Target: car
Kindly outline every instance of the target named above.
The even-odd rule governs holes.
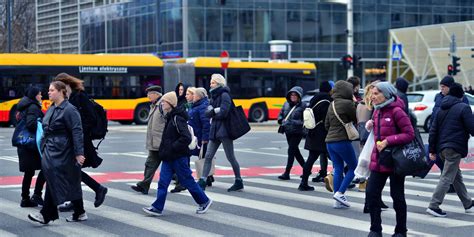
[[[423,127],[425,132],[429,132],[431,120],[431,116],[435,103],[435,95],[441,92],[437,90],[429,90],[427,91],[423,91],[411,92],[407,93],[409,103],[409,107],[415,115],[417,119],[417,127]],[[465,95],[469,102],[471,109],[474,115],[474,96],[466,93]]]

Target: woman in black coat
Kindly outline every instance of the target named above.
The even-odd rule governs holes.
[[[288,158],[286,168],[284,173],[277,178],[284,180],[290,180],[290,172],[292,168],[295,158],[302,167],[304,167],[305,162],[303,157],[299,149],[299,144],[303,136],[303,112],[305,108],[301,100],[303,94],[303,90],[300,86],[296,86],[287,92],[286,100],[279,114],[278,118],[278,122],[284,129],[288,145]]]
[[[48,94],[50,99],[53,103],[49,108],[43,120],[44,135],[41,141],[42,163],[42,170],[47,181],[44,204],[40,212],[28,215],[29,219],[42,224],[46,224],[59,218],[56,206],[70,199],[74,204],[74,214],[65,220],[70,221],[79,221],[86,220],[87,216],[83,208],[81,184],[81,167],[85,161],[83,145],[83,134],[80,115],[75,107],[68,102],[66,93],[66,85],[60,81],[56,81],[51,83]]]
[[[312,108],[315,119],[316,125],[315,129],[309,129],[306,138],[305,146],[304,148],[309,151],[309,156],[304,166],[302,180],[298,188],[301,191],[311,191],[315,188],[308,185],[308,179],[311,174],[311,171],[314,163],[321,154],[321,169],[318,176],[324,178],[327,174],[327,162],[328,153],[325,140],[327,133],[324,127],[324,121],[330,104],[332,99],[329,93],[331,90],[331,85],[326,81],[320,83],[320,92],[311,99],[309,108]]]
[[[21,195],[22,199],[20,205],[22,207],[35,207],[38,205],[43,205],[42,191],[45,181],[43,174],[41,171],[41,158],[37,148],[30,148],[22,146],[23,147],[17,147],[17,151],[19,159],[19,168],[20,172],[24,172],[24,175],[22,183],[22,191]],[[39,88],[32,86],[26,91],[26,95],[20,101],[17,106],[17,110],[19,114],[20,120],[19,122],[24,122],[26,127],[31,134],[36,134],[38,119],[42,119],[44,115],[41,109],[41,101],[42,95]],[[30,199],[29,194],[29,190],[35,170],[40,170],[36,182],[33,196]]]

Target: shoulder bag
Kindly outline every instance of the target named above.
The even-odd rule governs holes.
[[[225,126],[227,130],[228,135],[230,139],[235,140],[239,138],[244,135],[250,131],[250,126],[243,110],[242,106],[238,106],[236,107],[232,99],[231,98],[232,104],[231,102],[231,107],[229,111],[227,119],[225,121]]]
[[[359,138],[359,134],[357,130],[352,122],[344,123],[336,111],[335,107],[335,103],[333,100],[332,105],[332,107],[335,115],[337,119],[338,119],[345,129],[348,136],[349,140],[355,140]]]
[[[296,104],[290,111],[284,119],[283,118],[282,124],[286,121],[287,121],[289,117],[296,107]],[[284,134],[285,130],[283,125],[280,125],[278,129],[278,133],[283,134]]]

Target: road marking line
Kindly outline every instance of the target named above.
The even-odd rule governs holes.
[[[19,236],[15,234],[4,230],[0,229],[0,236],[5,237],[14,237]]]

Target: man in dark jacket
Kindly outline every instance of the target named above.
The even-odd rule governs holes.
[[[401,98],[405,105],[405,107],[404,111],[409,115],[408,99],[406,94],[409,85],[408,81],[403,78],[404,77],[400,77],[396,79],[396,81],[395,86],[397,90],[397,95],[400,99]]]
[[[442,211],[439,207],[442,203],[447,192],[452,184],[465,209],[466,213],[470,213],[474,212],[473,201],[467,192],[459,166],[461,159],[467,155],[469,134],[474,137],[474,118],[470,106],[465,104],[460,100],[465,96],[461,85],[457,83],[453,83],[449,89],[448,95],[443,98],[441,105],[441,110],[434,119],[430,129],[429,142],[430,159],[435,160],[436,154],[440,154],[441,158],[444,162],[444,168],[441,175],[440,180],[434,192],[428,208],[427,213],[437,217],[445,217],[446,213]]]

